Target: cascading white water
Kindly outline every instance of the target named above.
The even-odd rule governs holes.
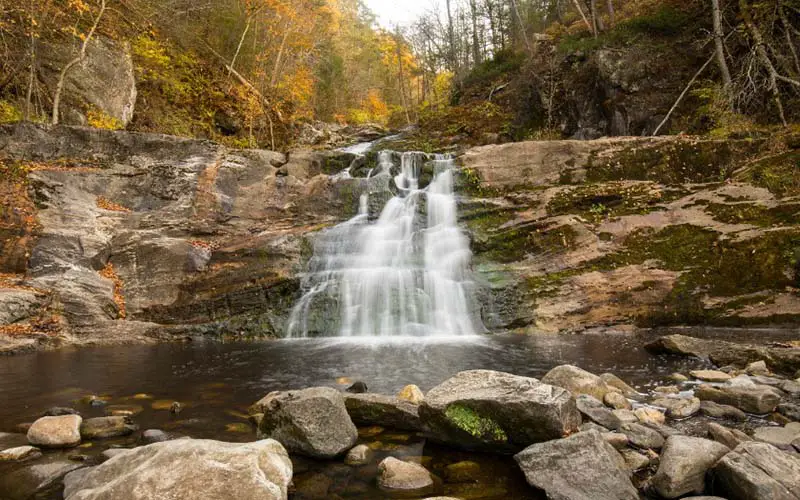
[[[475,298],[475,285],[471,278],[470,267],[471,253],[468,240],[458,227],[456,201],[453,191],[453,159],[439,155],[430,158],[423,153],[402,153],[399,172],[392,178],[394,152],[384,151],[379,154],[377,167],[370,173],[368,182],[394,184],[396,194],[388,200],[376,220],[370,221],[370,201],[380,201],[380,192],[361,195],[359,214],[346,222],[321,233],[314,241],[314,253],[303,281],[304,294],[292,311],[288,328],[288,337],[327,336],[390,336],[473,335],[484,331]],[[426,188],[419,188],[424,166],[434,177]]]

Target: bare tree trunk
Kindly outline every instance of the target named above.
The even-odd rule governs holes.
[[[283,52],[284,52],[286,43],[292,27],[292,23],[288,23],[283,35],[279,49],[273,69],[272,75],[270,81],[270,87],[275,87],[276,86],[280,71],[280,65],[282,61]]]
[[[246,25],[241,36],[235,53],[230,63],[230,67],[234,68],[237,59],[240,53],[243,44],[247,34],[250,28],[252,20],[252,16],[248,16],[247,20]],[[229,72],[229,78],[231,75],[229,70]]]
[[[733,105],[731,97],[732,80],[725,56],[724,38],[722,24],[722,15],[720,7],[720,0],[711,0],[712,6],[713,23],[715,44],[715,53],[720,72],[722,76],[724,88],[724,93],[729,106]]]
[[[403,64],[402,60],[401,39],[399,28],[398,25],[396,33],[396,50],[398,61],[398,77],[402,103],[407,123],[409,126],[412,124],[409,113],[405,90]]]
[[[662,127],[666,124],[672,114],[677,108],[680,103],[688,92],[693,84],[711,63],[715,59],[715,54],[712,54],[707,60],[701,68],[697,71],[673,105],[665,117],[655,130],[652,135],[657,136]]]
[[[790,50],[792,54],[796,72],[800,76],[800,61],[791,32],[792,31],[792,27],[788,20],[782,4],[779,1],[778,10],[784,30],[785,37]]]
[[[59,122],[59,111],[61,96],[67,74],[74,66],[80,63],[85,59],[87,47],[106,9],[106,0],[100,0],[100,9],[90,30],[83,40],[80,48],[79,55],[67,63],[62,70],[59,76],[53,98],[53,106],[51,124],[56,126]]]
[[[531,53],[532,51],[531,45],[528,37],[526,28],[523,22],[516,0],[510,0],[515,13],[519,26],[520,31],[523,37],[524,42],[528,53]]]
[[[755,51],[758,58],[768,73],[769,85],[769,89],[773,96],[778,112],[781,121],[784,126],[788,126],[784,111],[781,94],[777,82],[779,80],[799,86],[800,82],[779,75],[772,62],[765,48],[766,45],[760,31],[756,25],[749,11],[749,7],[746,0],[740,0],[739,3],[742,18],[752,37],[755,44]]]
[[[448,31],[448,51],[447,53],[451,71],[456,71],[458,67],[455,51],[455,35],[452,15],[451,6],[451,0],[446,0],[446,6],[448,25],[447,29]]]
[[[615,10],[613,2],[613,0],[607,0],[607,8],[609,16],[609,22],[611,26],[615,26]]]
[[[601,32],[605,29],[601,18],[597,8],[596,1],[598,0],[589,0],[592,19],[596,35]]]
[[[24,121],[30,121],[31,113],[32,96],[36,70],[35,51],[35,41],[36,39],[33,32],[31,32],[30,41],[30,63],[28,85],[26,93],[26,101],[24,117]]]
[[[584,22],[591,32],[596,36],[597,34],[595,29],[592,23],[588,19],[585,14],[580,4],[580,0],[573,0],[573,3],[578,11]]]
[[[481,53],[478,32],[478,24],[477,20],[478,14],[477,9],[476,0],[470,0],[471,17],[472,25],[472,42],[473,64],[476,65],[481,62]]]

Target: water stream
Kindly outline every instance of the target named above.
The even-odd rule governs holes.
[[[475,297],[475,285],[470,272],[471,253],[468,239],[458,226],[455,194],[453,188],[453,159],[447,156],[383,151],[378,155],[378,165],[368,177],[389,186],[382,192],[361,194],[359,213],[355,217],[320,234],[314,241],[314,253],[303,281],[304,293],[291,314],[287,333],[290,338],[317,336],[365,337],[374,336],[453,336],[474,335],[484,331]],[[377,216],[370,207],[384,199],[385,203]],[[430,178],[430,183],[424,187],[425,178]]]

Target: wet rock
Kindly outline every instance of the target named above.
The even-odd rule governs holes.
[[[347,454],[344,461],[348,465],[366,465],[372,461],[374,454],[372,450],[366,445],[358,445],[352,448]]]
[[[463,371],[429,391],[420,408],[420,417],[434,439],[463,448],[491,451],[514,451],[536,442],[556,439],[575,431],[582,421],[573,398],[567,390],[542,383],[532,378],[522,377],[500,372],[484,370]]]
[[[657,491],[663,498],[676,498],[691,493],[702,493],[705,488],[705,474],[722,457],[729,452],[729,448],[717,442],[701,438],[682,436],[671,436],[666,442],[661,454],[659,467],[651,482]]]
[[[114,416],[109,417],[99,417],[86,419],[81,422],[80,431],[82,438],[87,439],[102,439],[129,435],[138,430],[138,426],[134,424],[128,417]]]
[[[615,375],[610,373],[604,373],[599,376],[602,381],[609,386],[620,390],[622,394],[627,397],[634,397],[641,394],[621,379]]]
[[[106,416],[114,416],[131,417],[137,415],[145,409],[140,405],[130,404],[132,405],[107,405],[105,408],[105,412]]]
[[[355,394],[366,393],[368,392],[368,388],[366,384],[360,381],[357,381],[345,389],[346,392]]]
[[[714,440],[722,444],[731,449],[735,448],[740,444],[744,442],[752,441],[752,438],[743,432],[736,429],[728,428],[713,422],[709,422],[707,425],[707,430],[710,437]]]
[[[610,390],[609,386],[599,377],[578,367],[570,365],[562,365],[554,368],[547,373],[542,379],[542,383],[547,384],[566,389],[576,396],[584,394],[592,396],[601,402],[606,394]]]
[[[779,373],[794,374],[800,367],[800,348],[769,347],[755,346],[724,341],[717,339],[701,339],[680,335],[667,335],[645,346],[648,350],[657,354],[664,353],[706,358],[710,358],[717,366],[734,365],[743,367],[752,362],[763,360],[770,369]]]
[[[576,396],[576,405],[581,414],[596,423],[608,429],[618,429],[622,424],[620,420],[601,402],[592,396],[584,394]]]
[[[683,383],[681,382],[686,382],[690,379],[688,377],[680,373],[674,373],[670,375],[670,379],[676,382]]]
[[[634,500],[639,498],[637,491],[631,482],[626,463],[617,451],[603,439],[599,433],[592,431],[575,434],[567,438],[532,445],[521,452],[514,457],[530,485],[545,492],[548,498],[578,500]]]
[[[292,476],[292,466],[286,450],[275,440],[265,440],[243,444],[204,440],[187,439],[164,442],[129,450],[97,466],[69,474],[65,479],[64,499],[69,500],[113,500],[121,498],[132,500],[153,500],[165,498],[256,498],[285,499]]]
[[[698,412],[701,406],[701,401],[697,398],[664,397],[653,400],[652,404],[666,409],[666,415],[671,418],[676,419],[688,418]]]
[[[713,470],[715,490],[721,493],[730,500],[768,499],[773,500],[800,500],[800,458],[765,443],[748,442],[742,444],[719,460]]]
[[[648,449],[661,449],[665,441],[661,434],[655,430],[640,424],[624,424],[619,431],[627,436],[631,444],[637,448]]]
[[[404,400],[394,397],[375,394],[345,394],[344,399],[345,405],[350,416],[355,423],[363,426],[378,425],[384,427],[416,431],[424,429],[419,416],[419,406]]]
[[[622,393],[608,392],[604,397],[604,403],[608,406],[614,409],[622,409],[631,410],[632,406],[630,402]]]
[[[640,420],[633,411],[624,409],[612,410],[612,414],[619,420],[621,424],[630,423],[636,423]]]
[[[768,443],[786,451],[794,451],[793,442],[800,438],[800,423],[795,422],[782,427],[760,427],[754,430],[752,438],[756,441]]]
[[[646,456],[632,449],[621,449],[619,451],[625,461],[628,470],[634,472],[645,468],[650,465],[650,459]]]
[[[82,419],[79,415],[66,415],[64,416],[42,417],[34,422],[28,431],[27,437],[31,445],[49,448],[65,448],[77,446],[81,440],[80,428]]]
[[[142,444],[149,444],[167,441],[173,438],[169,434],[161,430],[157,429],[148,429],[142,432],[141,439]]]
[[[358,437],[356,428],[347,412],[342,394],[333,388],[320,387],[302,390],[271,393],[255,404],[264,410],[264,417],[259,428],[259,436],[272,438],[283,444],[290,452],[317,458],[332,458],[345,452],[354,446]]]
[[[695,392],[695,396],[701,400],[708,400],[721,404],[730,405],[749,413],[760,414],[765,414],[774,411],[781,400],[773,391],[766,387],[761,386],[745,387],[728,385],[720,386],[700,385]]]
[[[445,480],[450,483],[462,483],[475,481],[481,469],[480,465],[478,463],[471,461],[461,461],[446,466],[444,473]]]
[[[18,462],[38,458],[42,456],[41,452],[38,448],[27,445],[7,449],[0,451],[0,463],[5,462]]]
[[[331,478],[324,474],[318,473],[311,473],[300,477],[296,477],[294,482],[295,486],[295,497],[305,499],[325,499],[329,498],[329,491],[334,482]]]
[[[75,415],[81,415],[78,411],[72,408],[66,407],[52,407],[45,411],[41,416],[54,416]]]
[[[417,385],[406,385],[398,394],[397,397],[402,400],[407,401],[414,404],[420,404],[424,399],[424,395]]]
[[[791,420],[796,421],[800,421],[800,404],[799,404],[785,402],[778,405],[777,410],[780,414],[786,417]]]
[[[666,394],[678,394],[680,391],[679,387],[678,387],[674,385],[670,385],[668,386],[660,386],[653,389],[653,392],[657,393]]]
[[[694,378],[702,381],[709,382],[715,382],[720,383],[725,382],[731,379],[731,375],[721,371],[715,370],[694,370],[690,371],[690,375]]]
[[[656,424],[661,425],[665,423],[665,413],[655,408],[645,407],[640,407],[633,411],[635,416],[640,422],[645,423],[652,423]]]
[[[405,462],[392,457],[388,457],[379,464],[378,486],[384,491],[390,494],[399,494],[413,496],[420,496],[432,493],[435,488],[435,483],[433,478],[429,472],[422,466],[414,463]]]
[[[176,415],[181,413],[183,409],[183,405],[179,402],[176,401],[171,404],[169,409],[170,413]]]
[[[700,407],[700,411],[702,414],[713,418],[724,419],[741,422],[746,420],[746,414],[741,410],[732,406],[719,404],[712,401],[702,401]]]
[[[49,457],[45,456],[33,462],[29,465],[23,462],[23,466],[6,473],[0,474],[0,497],[4,500],[24,500],[54,498],[59,498],[58,494],[61,487],[61,479],[68,473],[84,466],[83,464],[67,460],[60,457]]]
[[[770,373],[766,363],[764,360],[759,360],[748,364],[745,368],[745,372],[750,375],[767,375]]]
[[[105,450],[101,453],[101,457],[106,460],[110,459],[118,455],[123,454],[131,450],[125,448],[112,448]]]

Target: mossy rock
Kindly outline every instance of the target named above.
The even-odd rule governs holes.
[[[459,404],[454,404],[447,407],[445,411],[445,416],[449,422],[463,431],[480,440],[500,443],[504,443],[508,441],[508,436],[501,426],[489,417],[483,416],[470,408]]]

